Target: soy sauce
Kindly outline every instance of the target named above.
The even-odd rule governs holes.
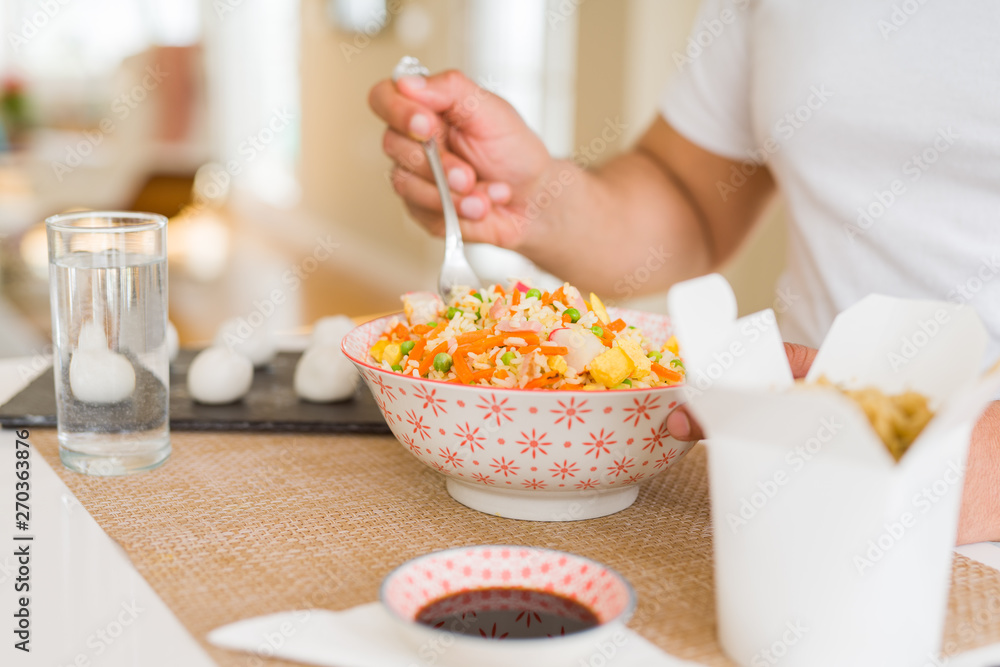
[[[461,634],[497,640],[553,637],[571,634],[592,628],[599,624],[599,620],[591,609],[577,601],[555,594],[539,590],[497,587],[461,592],[437,599],[419,610],[415,620],[424,625]]]

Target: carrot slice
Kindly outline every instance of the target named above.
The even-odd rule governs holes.
[[[457,353],[453,357],[453,368],[457,376],[462,382],[463,384],[467,384],[473,380],[472,372],[468,365],[467,359],[464,354],[461,354]]]
[[[498,379],[506,379],[510,373],[506,369],[497,369],[494,376]]]
[[[421,375],[425,375],[428,371],[433,363],[435,357],[439,354],[448,350],[448,342],[442,342],[422,358],[418,370]]]
[[[478,330],[460,334],[456,338],[456,343],[460,346],[480,340],[489,336],[490,332],[489,330]]]
[[[432,330],[432,327],[430,327],[425,324],[416,324],[412,329],[413,333],[420,335],[426,334]]]
[[[673,383],[679,383],[684,377],[679,373],[654,362],[651,365],[651,369],[663,380]]]
[[[528,382],[525,386],[526,389],[530,389],[539,388],[555,382],[559,378],[558,374],[550,373],[551,374],[546,374]]]
[[[505,335],[505,342],[511,338],[519,338],[523,340],[528,344],[539,344],[540,342],[538,334],[530,331],[517,331],[513,332],[507,332]]]
[[[494,347],[503,345],[507,335],[503,335],[495,336],[491,336],[471,344],[469,346],[470,351],[477,353],[481,353]]]
[[[511,305],[519,305],[521,297],[521,293],[519,290],[515,289],[512,294]]]
[[[497,370],[493,368],[485,369],[473,372],[471,377],[473,382],[477,382],[483,379],[491,379],[496,371]]]
[[[621,331],[626,328],[626,324],[623,320],[619,318],[605,326],[613,332],[617,333]]]
[[[409,356],[410,359],[419,360],[421,359],[427,343],[427,339],[421,338],[415,342],[413,349],[410,351]]]
[[[568,347],[562,346],[543,345],[539,348],[543,355],[565,355],[569,353]]]

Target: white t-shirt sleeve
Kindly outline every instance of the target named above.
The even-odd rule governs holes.
[[[731,159],[745,159],[756,146],[752,129],[750,98],[749,26],[751,19],[750,0],[703,0],[690,37],[682,49],[674,54],[673,61],[680,71],[669,84],[661,100],[660,110],[665,119],[682,135],[692,142],[712,152]]]

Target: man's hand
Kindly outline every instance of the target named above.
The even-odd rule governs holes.
[[[369,92],[370,106],[389,126],[383,138],[384,151],[395,163],[392,182],[413,218],[432,233],[441,236],[444,229],[440,200],[420,143],[433,136],[439,140],[444,167],[466,241],[489,243],[518,251],[544,269],[584,289],[622,296],[665,289],[676,282],[711,272],[735,252],[776,190],[769,169],[759,169],[736,191],[721,198],[717,184],[728,180],[741,163],[712,153],[680,136],[661,116],[656,119],[633,149],[602,162],[600,168],[583,168],[572,160],[551,158],[544,145],[508,103],[473,83],[460,72],[451,71],[427,77],[402,77],[398,82],[381,81]],[[640,268],[647,267],[651,256],[669,258],[633,289],[624,282]]]
[[[679,441],[691,441],[700,439],[704,437],[700,427],[690,416],[685,407],[681,406],[667,417],[667,427],[671,435]],[[809,370],[818,350],[797,344],[785,343],[785,349],[794,378],[799,379],[805,377]]]
[[[968,457],[958,535],[958,544],[1000,540],[1000,401],[993,401],[981,417],[974,428]]]
[[[443,237],[444,227],[440,197],[420,142],[436,137],[442,153],[442,161],[466,241],[491,243],[502,247],[517,248],[527,233],[525,209],[541,186],[546,172],[554,162],[539,137],[535,135],[509,103],[480,87],[457,70],[426,77],[416,76],[404,77],[394,84],[391,80],[380,81],[370,92],[369,103],[374,112],[389,124],[383,139],[383,150],[395,163],[392,181],[394,189],[403,198],[412,217],[433,234]]]

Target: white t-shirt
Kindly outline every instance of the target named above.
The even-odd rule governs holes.
[[[704,0],[686,49],[673,55],[680,72],[663,96],[661,111],[667,121],[688,139],[714,153],[742,162],[748,172],[765,156],[790,212],[788,266],[780,284],[778,304],[786,306],[781,326],[785,339],[818,346],[837,313],[872,292],[911,298],[931,298],[969,304],[977,310],[991,335],[988,361],[1000,356],[1000,2],[993,0],[748,0]],[[741,185],[741,173],[716,185],[722,198]]]

